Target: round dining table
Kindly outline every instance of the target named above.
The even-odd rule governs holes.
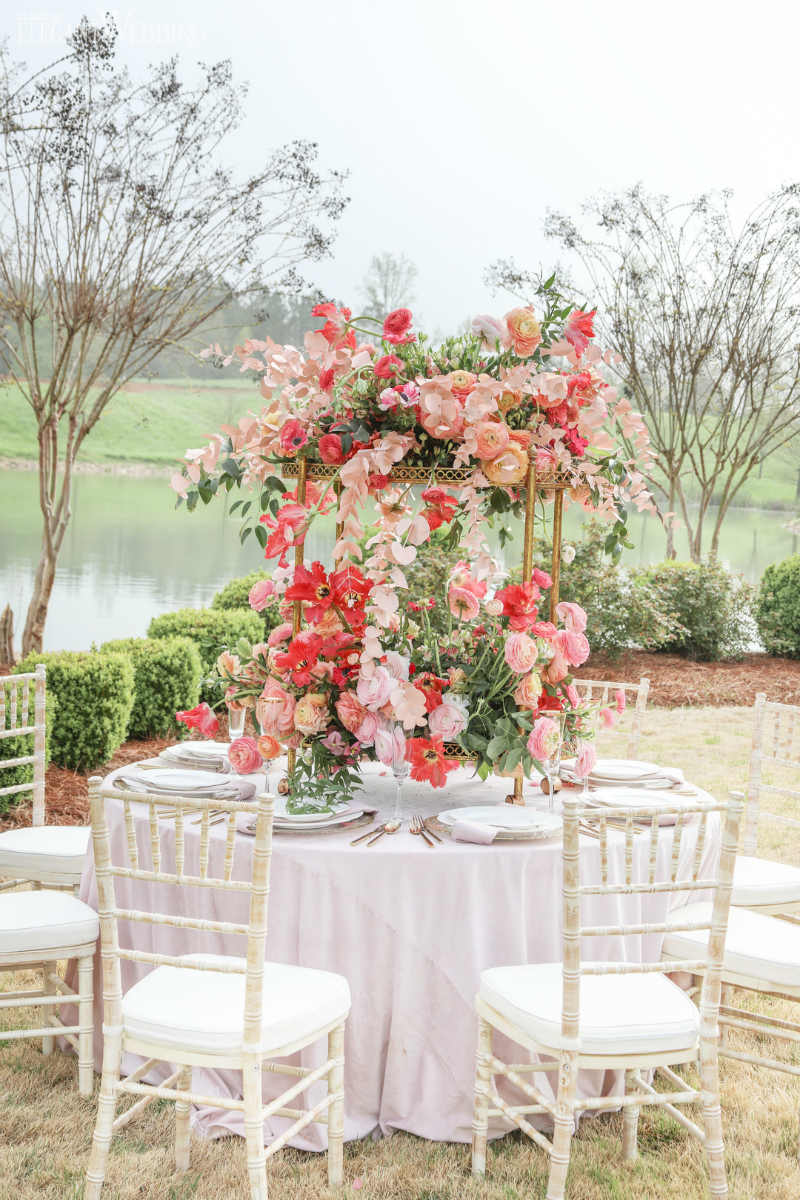
[[[348,979],[352,996],[345,1046],[346,1139],[404,1131],[432,1140],[468,1142],[471,1137],[476,1026],[474,1003],[481,971],[491,966],[561,961],[562,858],[560,837],[475,843],[455,840],[440,830],[442,841],[430,846],[405,823],[397,833],[383,835],[374,845],[350,843],[364,828],[274,833],[266,953],[269,960],[337,972]],[[247,895],[116,878],[117,906],[238,922],[247,920]],[[502,802],[509,790],[508,780],[491,777],[484,782],[463,766],[450,774],[443,790],[408,781],[403,795],[424,818],[453,807]],[[120,944],[161,953],[243,954],[242,938],[137,922],[120,924]],[[593,924],[664,920],[670,897],[660,894],[585,898]],[[659,957],[658,938],[591,938],[591,958],[632,961]],[[364,766],[362,803],[379,810],[378,821],[391,815],[395,785],[390,771],[376,763]],[[193,1127],[208,1137],[244,1132],[242,1114],[220,1108],[194,1109]],[[206,1095],[241,1096],[241,1077],[236,1072],[194,1069],[194,1089]],[[582,1095],[609,1096],[609,1109],[624,1087],[621,1072],[582,1072],[578,1085]],[[126,836],[121,796],[106,800],[114,862],[124,861]],[[243,829],[236,836],[234,878],[249,878],[253,840]],[[713,813],[704,849],[703,876],[714,871],[719,850],[719,826]],[[325,1149],[325,1126],[310,1125],[289,1143],[306,1151]],[[659,832],[658,869],[666,877],[672,856],[674,828],[666,825]],[[583,838],[582,871],[601,880],[598,842]],[[140,854],[146,858],[151,840],[145,806],[133,804]],[[222,869],[225,823],[211,826],[211,871]],[[97,955],[95,1005],[99,1070],[102,1050],[102,983]],[[609,871],[624,871],[624,835],[610,835]],[[79,897],[97,908],[96,882],[90,853]],[[681,838],[681,869],[688,873],[696,842],[690,822]],[[647,877],[649,836],[634,840],[634,869]],[[326,1052],[321,1041],[292,1060],[308,1068],[320,1065]],[[151,968],[131,961],[122,963],[124,990]],[[264,1123],[267,1145],[287,1127],[287,1119],[273,1118]],[[497,1040],[498,1055],[510,1061],[525,1061],[525,1052]],[[187,871],[201,828],[187,823]],[[540,807],[546,799],[535,784],[525,783],[525,800]],[[264,1096],[269,1100],[281,1079],[264,1073]],[[490,1125],[490,1136],[500,1136],[513,1126],[498,1118]],[[540,1074],[536,1085],[548,1088],[548,1076]],[[122,1070],[132,1071],[137,1061],[129,1058]],[[249,776],[262,791],[263,776]],[[111,786],[120,770],[106,779]]]

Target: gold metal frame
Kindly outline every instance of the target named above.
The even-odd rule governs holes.
[[[522,573],[523,582],[531,580],[533,568],[535,509],[537,495],[553,494],[553,542],[551,567],[550,618],[555,624],[559,593],[564,491],[575,483],[563,471],[537,474],[534,448],[528,450],[529,463],[525,481],[515,486],[526,494]],[[389,483],[426,483],[453,484],[469,482],[474,474],[474,468],[428,467],[399,464],[389,474]],[[342,487],[338,478],[339,466],[302,458],[282,465],[283,479],[297,479],[297,499],[300,504],[305,502],[307,480],[336,480],[334,488],[338,497]],[[506,798],[509,803],[522,804],[522,774],[514,779],[514,791]],[[302,601],[294,601],[292,627],[295,635],[300,631],[302,617]],[[458,747],[447,747],[446,757],[463,761],[471,761],[470,756]],[[304,548],[302,544],[295,547],[295,566],[304,564]],[[295,766],[295,750],[288,751],[288,768],[290,775]],[[337,540],[342,531],[337,523]]]

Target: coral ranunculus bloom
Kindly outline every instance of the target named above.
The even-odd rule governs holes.
[[[578,357],[582,355],[590,339],[594,337],[593,322],[596,313],[596,309],[588,313],[582,310],[574,310],[568,317],[564,330],[564,337],[574,349]]]
[[[438,738],[411,738],[406,741],[406,759],[411,765],[411,776],[414,780],[430,782],[434,787],[443,787],[449,772],[457,767],[457,761],[446,759],[442,740]]]
[[[376,361],[373,368],[373,373],[376,379],[389,379],[393,377],[403,370],[404,365],[401,359],[397,356],[393,354],[389,354],[383,356]]]
[[[412,312],[406,308],[399,308],[389,313],[384,320],[382,338],[392,344],[399,345],[415,341],[417,337],[409,332],[412,322]]]
[[[177,721],[183,723],[189,728],[195,728],[206,737],[210,737],[219,730],[219,721],[206,702],[202,702],[190,710],[178,711],[175,715]]]

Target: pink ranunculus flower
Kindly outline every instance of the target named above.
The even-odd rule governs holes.
[[[552,585],[552,578],[550,574],[538,568],[534,567],[532,573],[532,579],[542,589],[549,589]]]
[[[584,632],[587,626],[587,616],[585,610],[578,604],[571,602],[561,601],[556,607],[556,614],[559,620],[563,622],[566,629],[580,633]]]
[[[540,717],[535,721],[527,742],[527,748],[532,757],[540,762],[549,759],[554,756],[557,750],[559,741],[559,728],[555,721],[547,717]]]
[[[321,732],[326,728],[329,722],[330,716],[326,697],[324,693],[306,693],[296,704],[294,715],[294,726],[297,731],[307,736],[312,736]]]
[[[380,725],[375,735],[374,742],[376,754],[379,761],[390,768],[394,763],[402,763],[405,758],[405,751],[406,739],[403,730],[398,725],[393,726],[388,722]]]
[[[294,721],[295,699],[277,680],[268,678],[256,703],[256,717],[264,733],[271,735],[283,741],[294,733]]]
[[[577,689],[574,684],[570,684],[565,687],[565,693],[570,705],[573,709],[577,709],[580,704],[580,697]]]
[[[451,613],[458,621],[472,621],[478,616],[480,610],[479,601],[472,590],[464,587],[453,584],[448,588],[448,605]]]
[[[608,707],[604,707],[599,710],[599,715],[604,725],[610,728],[615,724],[615,716],[612,710]]]
[[[366,711],[354,734],[362,745],[368,746],[373,744],[379,725],[379,719],[377,715],[370,711]]]
[[[546,682],[552,685],[559,683],[566,677],[569,672],[569,665],[566,659],[559,649],[556,649],[554,654],[547,665],[543,673],[543,677]]]
[[[624,713],[626,708],[626,696],[624,690],[618,689],[615,693],[615,704],[617,712],[620,715]]]
[[[289,640],[292,635],[292,625],[288,622],[283,622],[274,628],[270,633],[266,644],[270,647],[275,647]]]
[[[521,675],[530,671],[536,663],[538,656],[538,649],[535,641],[523,632],[512,632],[507,637],[504,648],[505,661],[514,673]]]
[[[559,631],[554,642],[570,666],[580,666],[588,659],[590,652],[590,646],[588,640],[583,632],[577,632],[568,628]]]
[[[477,456],[482,460],[490,460],[496,458],[508,445],[510,438],[510,432],[508,427],[504,422],[485,420],[475,426]]]
[[[355,735],[368,710],[360,702],[354,691],[344,691],[339,696],[335,703],[336,712],[342,724],[349,732]]]
[[[447,741],[455,740],[466,727],[467,719],[463,706],[454,702],[454,698],[445,695],[441,704],[436,707],[428,716],[428,724],[431,736]]]
[[[583,779],[587,777],[594,768],[597,760],[597,755],[595,747],[589,744],[583,744],[577,758],[575,768],[575,773],[577,777]]]
[[[265,579],[257,582],[250,590],[248,596],[248,602],[251,608],[258,612],[260,612],[264,610],[275,592],[275,586],[272,579]]]
[[[542,690],[542,683],[539,674],[535,671],[531,671],[520,679],[513,694],[514,701],[519,707],[533,711],[537,711],[539,698]]]
[[[236,774],[250,774],[262,769],[263,761],[255,738],[248,736],[244,736],[233,741],[228,750],[228,759]]]
[[[364,706],[374,712],[379,710],[389,699],[396,681],[387,669],[372,662],[368,662],[362,667],[357,684],[356,693],[359,700]]]

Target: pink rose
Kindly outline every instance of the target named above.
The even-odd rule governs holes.
[[[492,460],[507,447],[510,439],[510,432],[506,423],[486,420],[475,426],[477,456],[483,460]]]
[[[535,721],[527,743],[528,751],[534,759],[540,762],[550,759],[555,755],[559,742],[559,728],[555,721],[547,717],[540,717]]]
[[[292,625],[288,622],[283,622],[270,632],[267,642],[268,647],[274,647],[288,641],[292,635]]]
[[[584,609],[579,605],[575,603],[561,601],[556,607],[556,614],[559,620],[563,621],[564,625],[567,630],[582,633],[585,631],[587,624],[587,617]]]
[[[295,698],[285,690],[277,680],[268,679],[256,703],[256,716],[263,733],[272,735],[283,741],[294,733],[294,720]]]
[[[616,709],[618,714],[624,714],[626,707],[626,696],[624,690],[619,689],[615,693]]]
[[[238,774],[249,774],[262,769],[263,763],[256,739],[248,735],[237,739],[231,743],[228,752],[228,758],[233,769]]]
[[[467,723],[465,713],[460,706],[445,698],[428,716],[428,724],[431,736],[446,741],[452,741],[463,731]]]
[[[343,691],[335,702],[336,713],[343,726],[352,734],[357,736],[357,731],[368,711],[361,703],[353,691]]]
[[[541,678],[537,672],[533,671],[520,679],[513,694],[514,701],[519,707],[533,711],[537,710],[542,687]]]
[[[270,578],[256,582],[250,590],[248,596],[248,602],[251,608],[258,612],[263,611],[276,591],[274,583]]]
[[[594,768],[597,760],[596,750],[594,746],[584,744],[581,749],[576,761],[575,772],[578,778],[584,779],[589,775]]]
[[[378,666],[373,663],[367,663],[362,668],[359,678],[356,691],[359,701],[367,708],[373,711],[379,710],[389,699],[395,684],[395,680],[390,672],[382,666]]]
[[[530,671],[536,663],[538,656],[538,651],[535,641],[523,632],[511,632],[506,640],[504,650],[505,661],[514,673],[521,675]]]

